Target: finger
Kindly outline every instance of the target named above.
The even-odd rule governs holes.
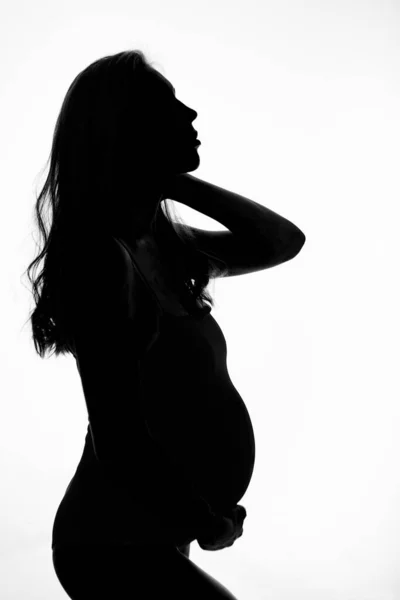
[[[238,508],[240,509],[240,515],[243,520],[247,517],[247,512],[245,508],[243,506],[239,505],[238,504]]]
[[[243,520],[244,516],[243,511],[243,507],[242,507],[239,505],[238,505],[233,509],[232,513],[235,520],[236,521],[238,521]]]

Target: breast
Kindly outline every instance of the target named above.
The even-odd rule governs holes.
[[[154,239],[150,236],[146,236],[137,241],[135,246],[129,245],[124,242],[129,250],[129,258],[135,271],[146,288],[148,293],[152,294],[156,299],[163,312],[176,316],[186,316],[188,313],[181,303],[177,294],[168,283],[170,278],[170,274],[167,267],[163,265]],[[174,268],[180,269],[182,265],[177,263]],[[176,261],[179,260],[177,256]]]

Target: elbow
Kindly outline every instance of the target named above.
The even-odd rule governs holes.
[[[302,249],[306,241],[306,237],[304,233],[303,232],[299,230],[298,239],[299,237],[299,244],[298,253]]]
[[[306,240],[306,236],[304,234],[301,230],[296,228],[297,229],[293,231],[293,234],[290,243],[290,259],[291,259],[298,255],[302,249],[304,245]]]

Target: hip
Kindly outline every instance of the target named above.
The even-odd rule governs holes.
[[[55,514],[52,533],[52,547],[107,544],[115,546],[161,544],[165,545],[182,546],[195,539],[191,532],[179,530],[169,522],[161,508],[164,501],[160,498],[160,510],[152,509],[132,497],[131,501],[119,491],[105,488],[99,489],[95,486],[89,487],[73,477]]]

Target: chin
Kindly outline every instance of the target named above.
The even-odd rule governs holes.
[[[196,148],[192,148],[194,149],[184,154],[185,155],[175,156],[172,160],[166,161],[165,158],[162,162],[163,168],[159,169],[168,173],[182,174],[194,171],[199,168],[200,164],[200,157],[198,153]]]
[[[194,152],[190,155],[185,156],[185,158],[180,160],[177,169],[177,173],[181,174],[194,171],[200,166],[200,158],[198,154],[196,149],[194,149]]]

